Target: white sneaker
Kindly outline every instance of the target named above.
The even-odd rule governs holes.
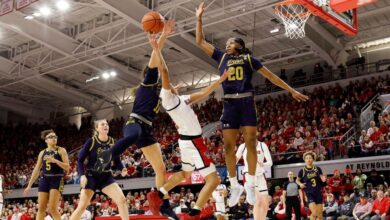
[[[228,203],[229,207],[232,207],[236,205],[239,201],[239,199],[242,194],[244,190],[244,188],[243,186],[239,184],[238,186],[230,189],[230,196],[228,200]]]
[[[244,188],[245,186],[246,196],[246,200],[250,205],[254,205],[255,203],[256,197],[255,190],[255,186],[250,186],[249,184],[245,183]]]

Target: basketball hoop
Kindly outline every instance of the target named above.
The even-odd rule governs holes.
[[[305,32],[304,28],[307,20],[311,14],[309,10],[305,8],[305,7],[294,0],[287,0],[276,4],[275,9],[275,13],[282,19],[285,29],[285,34],[288,38],[292,39],[296,39],[305,37]]]

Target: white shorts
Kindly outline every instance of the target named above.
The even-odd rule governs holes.
[[[223,202],[216,202],[215,205],[216,208],[215,215],[224,215],[226,211],[225,207],[225,203]]]
[[[268,194],[267,182],[264,174],[262,175],[257,175],[255,178],[255,182],[256,190],[261,193],[260,194],[264,195],[268,195],[269,193]]]
[[[257,191],[261,193],[260,194],[264,195],[268,195],[267,180],[266,182],[265,174],[256,174],[255,179],[255,186]],[[245,181],[246,181],[248,173],[244,173]]]
[[[201,136],[191,140],[183,140],[181,137],[178,141],[181,154],[182,166],[182,171],[190,172],[196,170],[204,177],[216,171],[215,165],[212,163],[212,159],[210,156],[206,155],[207,149],[206,145],[205,145]]]
[[[3,204],[3,196],[1,191],[0,194],[0,204]],[[0,214],[1,214],[1,213],[0,212]]]

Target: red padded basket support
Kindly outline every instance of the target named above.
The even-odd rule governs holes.
[[[337,12],[342,13],[340,12],[345,12],[345,11],[354,9],[358,7],[358,0],[330,0],[330,7]]]

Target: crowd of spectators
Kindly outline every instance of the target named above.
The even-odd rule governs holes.
[[[293,163],[302,161],[303,151],[312,150],[317,153],[319,160],[332,159],[336,156],[346,156],[350,157],[389,153],[388,136],[388,129],[389,123],[388,113],[384,112],[377,115],[378,122],[372,122],[372,126],[360,140],[355,143],[353,139],[347,146],[341,145],[340,137],[354,125],[361,108],[377,93],[383,93],[388,92],[387,82],[390,78],[372,78],[368,80],[352,81],[344,87],[338,84],[331,85],[325,88],[320,86],[308,93],[310,100],[304,103],[297,102],[287,95],[280,95],[276,97],[267,97],[257,101],[258,123],[258,138],[269,146],[275,164]],[[77,151],[86,139],[92,135],[91,117],[84,117],[80,129],[73,125],[56,124],[58,125],[38,124],[0,125],[0,140],[2,144],[0,149],[3,153],[0,157],[0,173],[5,176],[5,184],[7,188],[19,188],[25,186],[30,174],[30,168],[34,166],[37,155],[46,145],[39,137],[39,131],[49,128],[53,128],[59,137],[59,145],[65,147],[70,155],[71,170],[64,176],[67,184],[80,183],[76,167]],[[173,122],[166,113],[159,113],[154,123],[154,134],[161,146],[165,163],[169,172],[174,172],[181,169],[180,152],[177,142],[179,136]],[[153,170],[140,151],[133,145],[122,155],[121,160],[128,170],[128,177],[154,176]],[[193,106],[202,125],[218,120],[222,112],[222,102],[210,97],[205,103]],[[225,166],[222,131],[219,127],[212,136],[204,139],[214,163],[218,166]],[[122,127],[125,122],[124,118],[110,120],[110,135],[117,139],[121,137]],[[243,139],[241,135],[237,139],[237,145],[243,143]],[[368,135],[370,141],[366,141]]]

